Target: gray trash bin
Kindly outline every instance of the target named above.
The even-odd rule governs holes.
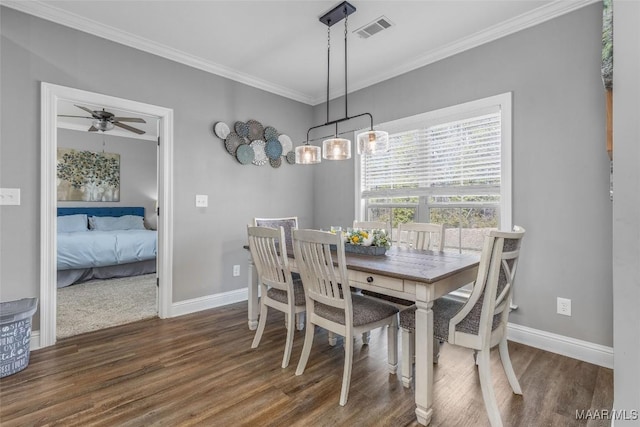
[[[0,302],[0,378],[16,373],[26,368],[29,362],[30,350],[30,341],[32,317],[37,308],[38,298],[23,298],[25,299],[7,302]]]

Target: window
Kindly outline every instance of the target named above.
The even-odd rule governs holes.
[[[357,169],[360,184],[357,196],[357,216],[365,220],[390,222],[394,235],[398,224],[406,222],[429,222],[444,223],[446,230],[445,250],[466,251],[479,251],[482,247],[484,231],[491,228],[511,229],[511,93],[499,95],[395,121],[381,125],[391,135],[389,152],[361,157]]]

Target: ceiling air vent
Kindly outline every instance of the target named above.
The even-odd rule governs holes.
[[[383,30],[387,29],[393,25],[390,20],[384,16],[382,16],[354,31],[354,33],[358,34],[361,38],[367,38]]]

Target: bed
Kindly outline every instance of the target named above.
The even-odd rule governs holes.
[[[157,231],[144,228],[144,207],[73,207],[73,208],[57,208],[57,287],[60,288],[91,279],[104,279],[154,273],[156,269],[157,243]]]

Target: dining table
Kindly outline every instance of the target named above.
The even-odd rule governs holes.
[[[418,422],[422,425],[429,425],[433,412],[433,339],[434,317],[432,307],[435,300],[476,280],[477,271],[480,258],[479,254],[409,249],[393,246],[383,255],[368,255],[345,252],[348,275],[351,287],[367,290],[415,302],[417,308],[415,315],[415,411]],[[248,300],[248,325],[251,330],[257,329],[259,310],[257,273],[249,255]],[[293,256],[289,255],[290,268],[292,272],[299,272]]]

